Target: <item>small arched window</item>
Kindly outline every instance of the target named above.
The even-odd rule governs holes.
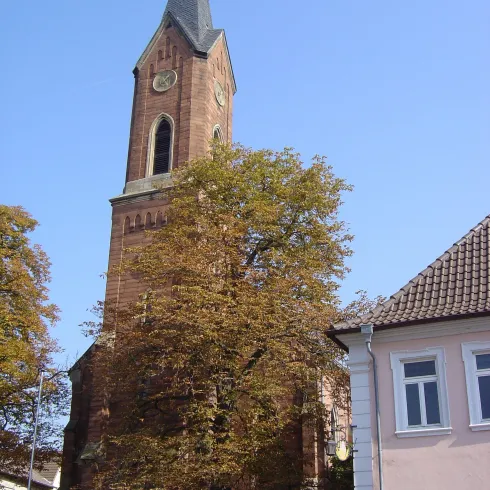
[[[145,229],[151,229],[152,227],[151,213],[147,213],[145,221]]]
[[[213,129],[213,138],[214,140],[218,140],[219,142],[223,142],[223,135],[221,129],[219,125],[216,125]]]
[[[126,234],[130,233],[131,227],[130,218],[128,217],[125,218],[124,229],[124,234]]]
[[[142,227],[141,216],[139,215],[137,215],[135,219],[135,231],[140,231],[141,227]]]
[[[167,173],[170,171],[171,141],[172,139],[172,127],[170,122],[166,118],[162,118],[155,132],[154,154],[153,169],[152,174],[155,175]]]

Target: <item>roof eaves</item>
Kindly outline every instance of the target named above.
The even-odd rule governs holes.
[[[340,333],[344,332],[345,333],[347,332],[352,333],[350,330],[346,331],[337,331],[333,329],[330,329],[326,331],[328,338],[329,338],[342,349],[348,353],[350,351],[349,350],[348,346],[339,339],[337,338],[336,334],[340,332]]]
[[[437,323],[483,317],[490,316],[490,311],[483,311],[485,312],[480,312],[455,315],[441,316],[423,319],[411,320],[401,322],[391,323],[379,325],[373,324],[374,330],[375,332],[403,327],[415,326],[419,325]],[[354,326],[356,327],[341,329],[329,330],[328,333],[330,338],[340,335],[357,333],[361,332],[361,326]]]

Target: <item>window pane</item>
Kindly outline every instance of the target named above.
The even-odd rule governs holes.
[[[490,419],[490,376],[482,376],[478,378],[480,394],[482,413],[482,419]]]
[[[419,389],[418,384],[407,384],[406,387],[407,409],[408,417],[408,426],[417,426],[421,425],[421,417],[420,402]]]
[[[432,361],[428,361],[408,363],[404,364],[405,373],[405,377],[407,378],[424,376],[435,375],[436,373],[435,362],[433,359]]]
[[[439,406],[438,393],[437,382],[430,382],[428,383],[424,383],[424,389],[426,409],[427,423],[428,425],[440,423],[440,413]]]
[[[476,355],[477,369],[480,370],[486,369],[490,369],[490,354],[484,354],[482,355]]]

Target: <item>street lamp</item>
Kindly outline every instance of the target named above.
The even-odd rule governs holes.
[[[331,433],[332,439],[327,440],[327,456],[336,456],[341,461],[346,461],[351,456],[352,452],[356,452],[353,449],[353,445],[347,441],[346,427],[336,426],[331,428]],[[335,440],[335,433],[339,433],[343,435],[343,437],[340,441]],[[353,428],[356,426],[350,426]]]
[[[42,371],[40,374],[40,380],[37,405],[35,421],[32,448],[30,465],[29,469],[28,486],[28,490],[31,490],[32,478],[33,469],[35,454],[36,442],[40,409],[44,374]]]
[[[334,440],[328,440],[327,443],[327,455],[330,456],[334,456],[336,452],[337,446],[337,442]]]

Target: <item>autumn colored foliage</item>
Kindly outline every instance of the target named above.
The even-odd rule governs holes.
[[[58,447],[62,434],[56,427],[55,418],[65,411],[67,394],[63,376],[53,367],[52,354],[58,351],[58,347],[49,334],[48,327],[55,324],[58,318],[57,306],[48,303],[48,289],[46,285],[50,280],[49,259],[39,246],[31,244],[28,235],[38,224],[23,208],[0,205],[0,467],[15,471],[25,468],[29,460],[33,430],[37,392],[41,371],[45,372],[46,380],[44,387],[42,418],[39,431],[37,462],[51,457]]]
[[[129,274],[139,279],[143,291],[138,301],[111,313],[108,305],[103,335],[116,339],[103,367],[113,423],[109,423],[109,437],[105,440],[106,460],[99,467],[98,488],[226,489],[231,488],[295,488],[302,478],[302,465],[288,443],[303,423],[319,428],[327,415],[318,394],[320,385],[328,385],[340,405],[346,400],[348,383],[339,348],[326,337],[326,329],[341,316],[337,288],[346,271],[344,260],[350,253],[350,236],[337,216],[343,193],[351,188],[336,176],[323,158],[316,157],[310,166],[303,165],[298,155],[287,149],[281,152],[257,151],[215,143],[209,156],[196,159],[172,174],[174,185],[161,193],[169,202],[167,226],[148,233],[147,244],[127,251],[123,269],[111,273]]]

